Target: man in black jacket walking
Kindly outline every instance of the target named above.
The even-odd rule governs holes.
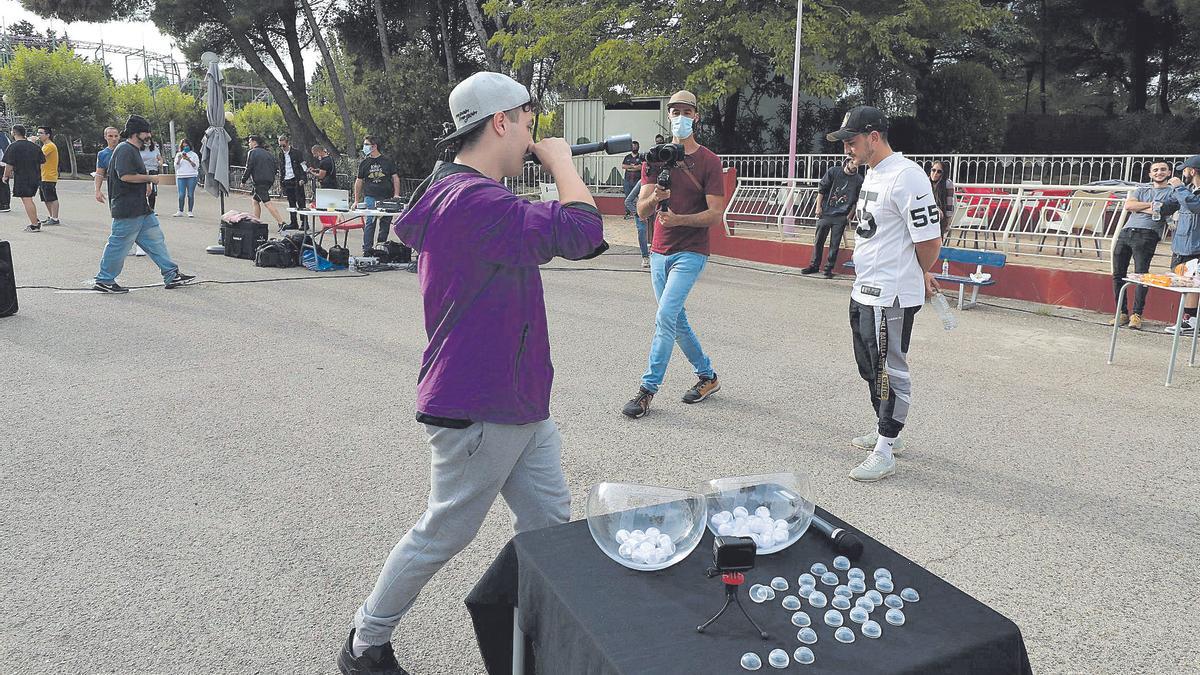
[[[261,219],[261,207],[264,203],[281,230],[285,224],[278,211],[272,203],[269,191],[273,186],[277,170],[277,163],[275,159],[265,147],[263,137],[256,135],[252,135],[247,139],[250,148],[247,157],[245,170],[242,179],[242,183],[252,182],[253,186],[252,199],[252,209],[255,219]]]
[[[278,159],[280,183],[287,200],[290,209],[303,209],[306,208],[304,181],[307,167],[304,163],[301,151],[291,146],[289,136],[285,134],[278,137],[280,151]],[[298,218],[295,210],[290,212],[290,229],[299,229]]]

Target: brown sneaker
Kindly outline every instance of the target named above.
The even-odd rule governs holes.
[[[623,414],[631,418],[637,419],[647,414],[654,396],[654,394],[650,392],[643,387],[639,387],[639,391],[635,397],[625,404],[622,410]]]
[[[1121,326],[1124,326],[1128,324],[1130,320],[1128,315],[1124,313],[1120,313],[1118,318],[1113,319],[1108,322],[1107,325],[1111,326],[1117,323]]]
[[[696,384],[683,395],[682,400],[685,403],[691,404],[700,402],[704,400],[721,389],[715,372],[712,378],[705,378],[701,377]]]
[[[1130,316],[1128,322],[1128,328],[1135,330],[1141,330],[1143,321],[1142,318],[1139,314],[1135,313]]]

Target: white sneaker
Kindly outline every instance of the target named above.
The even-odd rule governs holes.
[[[866,435],[854,438],[850,441],[852,446],[863,450],[874,451],[878,440],[878,432],[874,431]],[[898,456],[905,446],[903,438],[897,438],[893,446],[893,454]]]
[[[133,254],[138,257],[143,257],[147,255],[145,251],[135,244],[135,248]]]
[[[184,216],[184,212],[180,211],[177,211],[174,215],[173,213],[173,217],[182,217]]]
[[[864,482],[872,482],[880,480],[895,473],[895,459],[886,457],[878,452],[872,452],[860,465],[851,470],[849,477],[855,481]]]
[[[186,213],[188,218],[192,218],[194,217],[194,213],[190,211]]]
[[[1180,335],[1190,335],[1196,329],[1196,317],[1190,317],[1182,321],[1180,328]],[[1164,332],[1168,334],[1175,334],[1176,330],[1175,325],[1165,327]]]
[[[641,264],[642,269],[650,269],[650,261],[649,257],[643,257],[642,262],[642,266]]]

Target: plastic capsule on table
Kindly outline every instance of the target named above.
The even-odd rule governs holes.
[[[847,586],[852,593],[862,593],[866,591],[865,580],[857,578],[853,578],[848,581]]]
[[[861,631],[863,635],[869,638],[876,639],[880,637],[882,632],[881,627],[875,620],[868,620],[863,623]]]
[[[919,601],[920,597],[917,591],[910,587],[905,587],[900,593],[901,599],[909,603],[914,603]]]
[[[779,591],[783,591],[787,590],[789,586],[787,580],[782,577],[776,577],[771,580],[770,585],[772,589]]]
[[[801,646],[794,651],[793,656],[794,660],[798,663],[807,665],[815,662],[815,656],[813,652],[810,648]]]
[[[820,608],[824,607],[828,604],[828,600],[825,594],[820,591],[813,591],[808,598],[810,605],[815,608]]]
[[[764,586],[764,591],[766,594],[766,600],[774,600],[776,596],[775,591],[768,586]]]
[[[889,608],[899,609],[903,608],[904,604],[903,600],[898,595],[890,594],[884,598],[884,604]]]
[[[877,591],[872,589],[866,592],[863,597],[868,599],[877,607],[883,604],[883,598],[882,594]]]
[[[811,565],[810,570],[813,575],[819,576],[824,574],[829,571],[825,564],[820,562],[816,562]]]
[[[849,611],[849,616],[850,620],[856,623],[863,624],[869,619],[869,613],[861,607],[855,607]]]
[[[831,599],[830,603],[833,608],[840,610],[845,610],[850,609],[851,603],[849,598],[842,596],[835,596]]]
[[[855,639],[854,633],[849,627],[840,627],[835,632],[835,637],[839,642],[848,643],[852,643]]]
[[[749,598],[756,603],[763,603],[768,599],[766,591],[766,587],[759,584],[754,584],[749,590]]]
[[[843,617],[840,611],[831,609],[826,612],[824,616],[824,621],[826,625],[833,627],[838,627],[843,625],[844,621]]]
[[[743,669],[751,671],[755,671],[760,669],[762,664],[760,657],[756,654],[752,652],[746,652],[741,658],[740,662]]]
[[[798,596],[806,599],[815,591],[815,587],[811,585],[801,585],[798,590],[797,593]]]
[[[772,667],[780,669],[786,668],[790,663],[790,659],[786,651],[782,649],[773,649],[768,656],[768,662]]]
[[[800,610],[801,602],[795,595],[787,595],[782,601],[782,606],[786,609],[792,611]]]
[[[894,589],[894,585],[891,579],[884,577],[876,580],[875,585],[876,589],[882,593],[891,593]]]
[[[836,573],[827,571],[821,575],[821,583],[827,586],[835,586],[839,584],[839,579]]]
[[[890,624],[896,626],[902,626],[905,622],[905,614],[899,609],[888,609],[885,615],[885,620]]]
[[[875,610],[876,606],[869,597],[859,597],[855,602],[855,606],[863,609],[869,613]]]
[[[791,622],[794,626],[801,627],[806,627],[811,625],[811,620],[808,614],[802,611],[796,611],[791,618]]]
[[[890,579],[892,576],[891,572],[886,568],[877,568],[873,574],[873,579],[877,581],[880,577],[886,577]]]
[[[810,586],[815,586],[817,582],[815,576],[809,573],[802,573],[798,578],[798,585],[803,586],[807,585]]]
[[[840,596],[849,598],[853,596],[853,592],[851,590],[848,586],[843,584],[844,585],[839,585],[834,589],[833,594],[836,596]]]
[[[840,570],[845,571],[850,569],[851,564],[848,558],[844,556],[836,556],[833,561],[833,566],[836,570]]]
[[[848,570],[847,575],[848,579],[865,579],[865,575],[864,571],[860,568],[855,567]]]
[[[797,632],[797,638],[801,643],[808,644],[815,644],[818,639],[817,633],[810,627],[806,627]]]

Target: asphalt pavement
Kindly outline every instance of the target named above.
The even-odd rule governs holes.
[[[63,226],[28,235],[20,208],[0,216],[0,238],[11,241],[21,298],[18,315],[0,320],[0,504],[0,671],[18,673],[330,673],[353,612],[370,590],[386,553],[423,511],[428,488],[428,456],[422,428],[412,420],[417,367],[425,339],[416,276],[401,272],[360,275],[257,268],[247,261],[204,254],[217,234],[217,200],[201,193],[195,219],[174,219],[174,188],[164,188],[159,207],[169,248],[183,269],[206,282],[185,289],[144,288],[119,297],[77,292],[94,275],[108,230],[107,210],[92,200],[90,182],[60,182]],[[918,315],[910,349],[915,395],[897,475],[877,484],[854,484],[846,474],[864,455],[848,442],[874,426],[867,391],[855,368],[847,322],[849,281],[802,277],[785,269],[713,258],[689,299],[688,314],[718,372],[723,390],[698,406],[678,401],[695,379],[678,350],[650,415],[634,422],[618,412],[636,391],[653,331],[655,303],[635,248],[621,246],[592,262],[553,262],[543,270],[556,376],[551,410],[561,428],[574,517],[581,519],[589,486],[607,480],[690,487],[715,477],[782,470],[810,472],[817,502],[1018,623],[1036,673],[1198,672],[1200,665],[1198,481],[1194,450],[1200,371],[1181,362],[1174,388],[1162,386],[1171,342],[1166,335],[1123,331],[1115,365],[1105,365],[1109,334],[1102,315],[1001,301],[960,314],[959,328],[947,334],[929,307]],[[481,662],[462,600],[510,535],[509,519],[501,501],[493,508],[477,540],[433,579],[395,635],[404,667],[419,675],[481,672]],[[120,282],[133,286],[161,282],[149,258],[129,258]],[[632,243],[632,222],[609,219],[613,241]],[[248,198],[235,195],[229,206],[248,210]]]

